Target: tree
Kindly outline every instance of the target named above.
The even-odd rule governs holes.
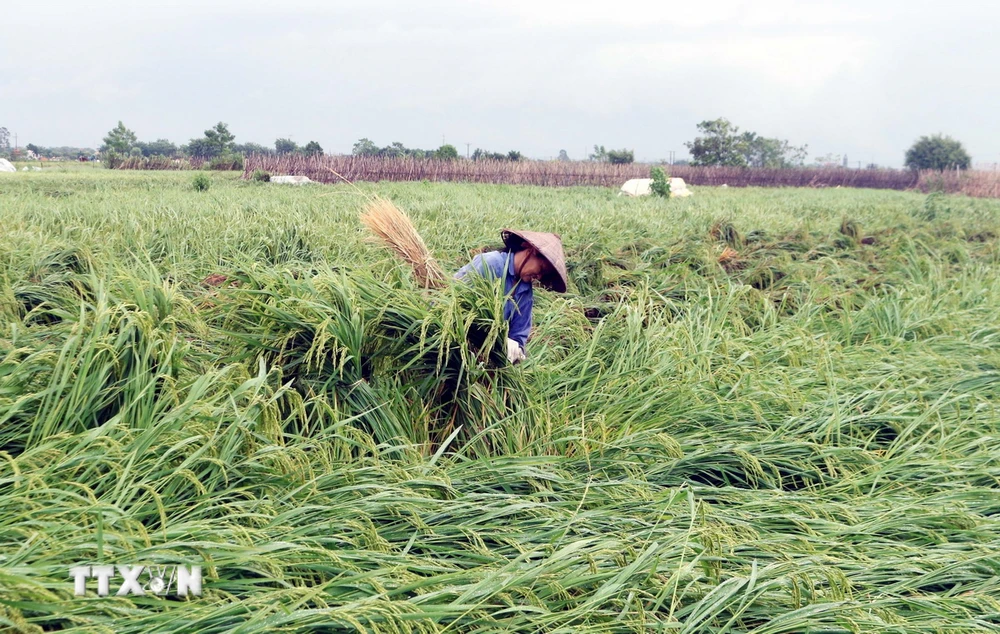
[[[0,127],[0,152],[4,152],[9,150],[9,144],[10,134],[9,130],[5,127]]]
[[[183,146],[180,148],[181,152],[191,157],[202,158],[212,158],[213,147],[203,138],[199,138],[197,139],[191,139],[188,144]]]
[[[434,154],[434,158],[440,160],[457,160],[459,156],[456,148],[450,144],[444,144],[437,149]]]
[[[916,141],[906,153],[905,158],[905,167],[912,169],[930,169],[934,170],[957,169],[968,169],[971,164],[971,158],[960,142],[948,136],[938,134],[929,137],[925,135]]]
[[[763,137],[754,132],[743,132],[740,138],[741,151],[748,166],[762,168],[789,168],[803,165],[807,152],[807,146],[797,147],[793,146],[786,140]]]
[[[268,155],[273,154],[276,152],[269,147],[256,143],[249,142],[242,144],[237,144],[233,146],[233,152],[238,154],[245,155],[253,154]]]
[[[308,156],[314,156],[323,155],[323,150],[319,143],[315,141],[309,141],[303,149],[303,153]]]
[[[103,138],[102,152],[112,151],[122,155],[126,155],[130,153],[131,149],[137,142],[137,137],[135,132],[125,127],[122,121],[119,121],[117,126],[110,131],[107,136]]]
[[[37,156],[42,156],[42,149],[39,147],[31,143],[30,143],[25,146],[25,149],[33,153]]]
[[[590,161],[606,162],[608,159],[608,154],[604,146],[594,145],[594,153],[588,156]]]
[[[405,147],[403,143],[397,141],[377,151],[378,156],[386,158],[396,158],[406,156],[410,151]]]
[[[739,128],[723,117],[715,120],[703,121],[696,126],[703,136],[696,137],[694,141],[685,143],[692,156],[691,165],[702,166],[727,166],[767,168],[787,168],[803,165],[807,154],[807,146],[795,147],[786,140],[764,137],[753,131],[739,132]]]
[[[559,152],[558,158],[557,160],[565,162],[570,160],[570,159],[566,151],[567,150],[561,149]]]
[[[618,150],[611,150],[607,152],[607,161],[613,164],[629,164],[633,163],[634,159],[633,151],[626,149],[622,149]]]
[[[235,136],[228,130],[228,126],[223,122],[219,122],[212,128],[205,131],[205,138],[209,144],[215,151],[214,156],[231,152],[234,144]]]
[[[372,156],[378,154],[379,148],[369,138],[363,138],[354,144],[351,154],[361,156]]]
[[[297,144],[292,140],[285,138],[278,138],[274,143],[277,154],[282,155],[292,153],[298,150]]]
[[[505,161],[515,162],[523,160],[523,156],[519,151],[513,150],[510,151],[505,154],[500,152],[492,152],[478,148],[471,155],[472,160],[477,161],[482,160]]]
[[[168,140],[162,138],[152,142],[139,142],[135,145],[141,150],[142,155],[147,157],[156,156],[161,156],[171,158],[177,155],[178,151],[177,146]]]
[[[697,128],[704,136],[696,137],[694,141],[685,143],[692,157],[691,164],[697,166],[746,166],[747,162],[742,147],[743,142],[738,134],[739,129],[724,118],[713,120],[706,120],[697,124]]]
[[[192,139],[184,149],[190,156],[208,159],[233,152],[234,142],[235,137],[228,129],[227,123],[219,122],[212,128],[205,131],[205,137],[198,139]]]

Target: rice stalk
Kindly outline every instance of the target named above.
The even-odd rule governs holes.
[[[375,195],[365,206],[361,221],[391,250],[401,259],[412,267],[415,277],[424,288],[440,288],[444,285],[445,276],[407,215],[387,199]]]

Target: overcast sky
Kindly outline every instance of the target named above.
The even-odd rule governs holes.
[[[535,158],[555,157],[561,149],[580,159],[596,144],[634,149],[637,159],[682,158],[700,120],[725,117],[743,129],[809,146],[809,160],[830,153],[848,155],[850,162],[900,166],[906,149],[920,135],[944,132],[963,142],[976,163],[1000,163],[1000,35],[1000,2],[851,1],[727,0],[675,3],[639,0],[548,2],[544,0],[305,0],[267,1],[11,0],[0,9],[0,124],[17,133],[19,144],[96,146],[120,118],[145,141],[163,137],[182,144],[222,120],[240,141],[271,145],[276,137],[288,137],[300,144],[316,139],[328,152],[346,152],[363,136],[382,146],[397,140],[410,147],[436,148],[444,139],[466,153],[466,143],[494,151],[517,149]]]

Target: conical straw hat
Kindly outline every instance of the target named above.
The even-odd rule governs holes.
[[[501,233],[502,239],[506,246],[513,248],[519,248],[522,242],[526,242],[533,246],[551,265],[554,272],[539,281],[542,285],[556,292],[562,293],[566,291],[568,278],[565,263],[565,257],[559,235],[553,233],[526,231],[519,231],[504,229]]]

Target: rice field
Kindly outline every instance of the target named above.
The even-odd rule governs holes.
[[[396,632],[947,633],[1000,631],[1000,201],[883,190],[698,188],[689,199],[619,199],[614,190],[423,182],[358,184],[405,209],[444,270],[453,272],[478,251],[497,246],[504,227],[558,232],[566,248],[571,285],[565,296],[538,291],[527,362],[511,367],[503,362],[502,296],[488,283],[427,291],[368,234],[358,217],[366,199],[346,184],[284,187],[213,173],[208,191],[195,191],[190,172],[135,172],[66,169],[0,178],[0,632]],[[202,596],[121,596],[74,592],[71,566],[102,565],[202,565]]]

